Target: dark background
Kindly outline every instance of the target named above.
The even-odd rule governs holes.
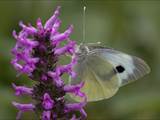
[[[160,2],[156,1],[142,0],[144,1],[114,1],[90,0],[86,1],[74,0],[45,0],[41,1],[37,0],[34,1],[30,0],[15,1],[7,0],[1,0],[0,3],[0,120],[12,120],[16,115],[17,110],[10,104],[12,100],[24,103],[27,103],[31,100],[27,97],[18,98],[14,96],[14,91],[12,90],[11,83],[15,82],[18,84],[26,85],[30,86],[32,83],[25,75],[18,78],[16,78],[16,73],[10,63],[11,57],[10,51],[13,47],[16,41],[13,38],[11,34],[13,29],[20,30],[18,23],[21,19],[25,22],[30,22],[34,25],[38,17],[42,18],[43,23],[52,15],[53,11],[57,5],[61,5],[61,13],[60,17],[62,21],[62,25],[60,31],[63,32],[69,24],[74,24],[74,32],[70,37],[80,43],[82,42],[82,24],[83,20],[82,16],[83,10],[83,6],[86,5],[86,38],[85,42],[102,42],[105,46],[112,47],[118,50],[143,58],[150,65],[152,72],[148,75],[138,81],[121,88],[115,96],[107,100],[91,103],[88,104],[86,108],[89,120],[110,120],[114,119],[119,120],[151,120],[160,119],[160,80],[159,81],[160,75]],[[25,113],[22,119],[34,119],[33,114],[31,113]]]

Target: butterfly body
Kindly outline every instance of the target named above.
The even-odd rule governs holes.
[[[82,90],[87,96],[87,100],[90,101],[96,101],[106,99],[111,97],[117,92],[120,87],[138,79],[139,78],[150,72],[150,68],[149,67],[142,59],[117,51],[113,49],[104,47],[98,44],[94,44],[90,43],[92,44],[82,44],[78,47],[77,52],[76,54],[78,58],[78,62],[74,69],[77,74],[77,78],[71,80],[71,84],[75,84],[80,82],[83,81],[85,82],[84,86]],[[76,96],[75,99],[77,99]]]

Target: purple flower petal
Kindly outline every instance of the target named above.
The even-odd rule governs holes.
[[[79,83],[81,84],[71,85],[65,85],[64,87],[64,91],[67,92],[72,93],[78,96],[83,97],[86,95],[82,92],[79,90],[84,86],[84,82]]]
[[[12,34],[15,39],[18,39],[18,37],[21,38],[27,38],[28,37],[28,33],[24,30],[23,30],[18,34],[20,35],[17,35],[15,30],[13,30]]]
[[[24,31],[22,36],[22,34],[18,36],[17,37],[16,31],[12,31],[14,32],[12,33],[15,39],[17,40],[18,44],[23,46],[30,47],[34,48],[35,47],[39,44],[37,41],[34,41],[25,37],[28,35],[24,34],[25,33]]]
[[[41,78],[42,79],[40,80],[47,81],[48,78],[47,77],[44,73]]]
[[[37,29],[42,32],[43,32],[42,29],[43,31],[43,27],[42,22],[40,18],[38,18],[36,23],[37,25]]]
[[[37,29],[33,27],[24,25],[22,21],[18,24],[30,35],[35,35],[37,31]]]
[[[59,45],[59,43],[65,40],[69,37],[73,30],[73,26],[72,25],[70,26],[69,27],[64,33],[58,34],[55,35],[50,38],[52,40],[52,44],[53,46],[57,45],[55,46]]]
[[[49,111],[43,111],[42,118],[42,120],[51,120],[51,112]]]
[[[73,31],[73,25],[70,25],[66,31],[64,33],[66,37],[69,37],[70,35]]]
[[[54,102],[51,98],[48,93],[45,93],[43,97],[43,102],[42,103],[43,107],[47,110],[52,109],[54,105]]]
[[[21,104],[16,102],[12,102],[12,103],[19,111],[17,115],[16,120],[20,120],[22,113],[28,111],[33,111],[35,108],[36,107],[32,104]]]
[[[20,71],[23,73],[29,74],[34,71],[35,67],[36,66],[32,66],[32,67],[28,65],[24,65],[22,70]]]
[[[76,111],[77,110],[78,111],[82,109],[86,104],[86,102],[82,102],[80,103],[74,103],[66,104],[65,107],[65,111],[66,113],[72,111]]]
[[[19,110],[24,112],[27,111],[33,111],[35,107],[33,104],[21,104],[16,102],[12,102],[13,105]]]
[[[25,60],[28,64],[33,65],[39,61],[39,58],[27,58],[29,59],[25,58],[27,60]]]
[[[52,17],[45,23],[44,28],[47,29],[51,29],[59,14],[60,6],[58,6],[55,11]]]
[[[23,86],[16,86],[13,82],[12,85],[16,92],[15,95],[18,96],[25,94],[31,95],[33,90],[34,89]]]
[[[57,19],[54,24],[51,31],[51,35],[50,38],[54,37],[55,34],[58,33],[58,30],[60,26],[61,22],[61,20]]]
[[[72,78],[76,78],[77,75],[73,69],[75,64],[77,63],[77,58],[75,57],[73,57],[71,63],[70,63],[67,65],[60,66],[56,69],[61,73],[59,74],[68,73]]]
[[[87,117],[87,113],[85,112],[83,108],[79,110],[81,111],[80,112],[81,114],[83,119]]]
[[[61,48],[59,48],[55,49],[55,54],[58,55],[62,55],[66,53],[68,53],[72,55],[74,52],[74,47],[76,43],[74,41],[70,41],[68,44]]]
[[[71,119],[72,120],[77,120],[76,117],[76,115],[73,115]]]
[[[23,66],[19,64],[15,61],[15,60],[14,58],[11,62],[12,66],[13,65],[16,70],[20,72],[22,70]]]
[[[57,86],[62,86],[63,85],[63,81],[60,76],[60,74],[56,71],[57,72],[53,72],[49,71],[48,74],[51,78],[52,76],[53,81],[55,82]]]

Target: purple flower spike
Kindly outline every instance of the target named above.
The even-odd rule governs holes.
[[[44,111],[42,116],[42,120],[52,120],[50,119],[51,117],[51,112],[49,111]]]
[[[12,49],[12,53],[14,57],[11,62],[15,69],[21,74],[26,74],[29,78],[35,82],[34,87],[30,88],[23,86],[17,86],[13,83],[12,85],[15,90],[15,95],[19,96],[22,95],[29,95],[33,100],[33,104],[22,104],[14,102],[12,103],[19,111],[16,119],[19,120],[21,119],[21,115],[22,113],[30,110],[36,113],[38,113],[38,117],[44,120],[56,120],[60,119],[65,120],[84,120],[87,116],[83,108],[86,103],[86,96],[81,90],[84,84],[83,82],[79,84],[71,85],[66,84],[63,80],[62,77],[64,73],[68,74],[71,78],[76,78],[77,76],[74,70],[74,67],[77,63],[76,42],[71,40],[70,36],[73,30],[73,25],[70,25],[62,34],[58,31],[62,21],[58,18],[60,7],[58,6],[52,17],[46,22],[44,27],[40,18],[38,18],[36,23],[36,27],[34,27],[30,24],[26,25],[21,22],[20,23],[22,30],[18,33],[15,31],[13,31],[13,36],[16,40],[16,46]],[[69,93],[82,98],[81,100],[85,99],[79,103],[72,103],[65,97]],[[58,62],[62,55],[67,57],[71,57],[71,62],[66,65],[62,65]],[[61,48],[61,43],[64,41],[68,42]],[[76,115],[77,110],[81,114],[77,117]]]
[[[48,93],[45,93],[43,97],[43,102],[42,103],[43,107],[47,110],[52,109],[54,105],[54,102],[50,97]]]
[[[16,92],[15,93],[16,96],[19,96],[25,94],[32,95],[32,90],[34,89],[23,86],[16,86],[13,82],[12,85]]]

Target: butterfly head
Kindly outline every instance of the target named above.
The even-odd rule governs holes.
[[[80,45],[76,47],[76,54],[79,55],[87,55],[90,51],[88,47],[88,46],[83,43],[80,44]]]

